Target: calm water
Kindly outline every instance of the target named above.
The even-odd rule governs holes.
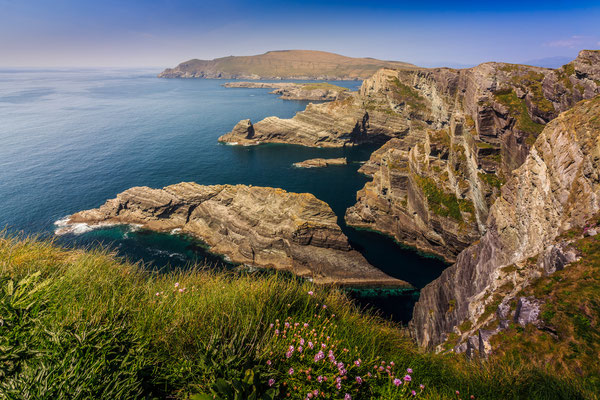
[[[356,193],[368,180],[357,172],[361,161],[366,161],[374,148],[368,146],[349,149],[313,149],[287,145],[265,145],[254,147],[225,146],[218,143],[217,138],[230,130],[240,119],[249,118],[254,122],[271,115],[287,118],[304,109],[306,102],[280,100],[267,89],[227,89],[222,87],[224,80],[177,80],[157,79],[155,70],[102,70],[28,71],[0,70],[0,227],[32,234],[52,235],[54,222],[77,211],[97,207],[127,188],[144,185],[157,188],[183,181],[193,181],[203,184],[246,184],[279,187],[296,192],[309,192],[330,204],[338,216],[340,225],[353,244],[374,265],[391,275],[407,281],[420,288],[438,276],[445,266],[438,261],[401,248],[385,236],[350,229],[342,222],[345,209],[354,203]],[[220,258],[208,255],[200,243],[175,236],[133,230],[125,226],[59,238],[63,244],[85,247],[98,243],[114,247],[122,256],[160,266],[183,266],[193,261],[205,261],[218,266]],[[363,293],[359,296],[362,304],[372,304],[394,319],[407,320],[415,297],[414,293]],[[351,164],[320,169],[296,169],[291,163],[315,157],[337,157],[346,156]],[[352,89],[357,89],[361,82],[334,82]]]

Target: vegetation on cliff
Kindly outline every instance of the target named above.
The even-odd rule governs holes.
[[[210,272],[199,267],[168,273],[145,271],[143,266],[122,261],[104,251],[65,250],[45,241],[5,237],[0,239],[0,397],[16,399],[152,398],[233,399],[312,398],[349,399],[389,399],[411,397],[438,399],[463,398],[491,399],[506,398],[585,398],[585,384],[571,373],[557,375],[507,358],[486,362],[469,362],[459,356],[440,356],[420,351],[399,327],[359,310],[341,291],[278,275],[253,275]]]

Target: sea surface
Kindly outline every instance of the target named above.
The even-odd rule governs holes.
[[[347,227],[343,219],[345,210],[355,202],[357,192],[369,179],[356,171],[376,147],[370,146],[341,149],[316,149],[290,145],[269,144],[251,147],[226,146],[217,142],[219,136],[231,130],[239,120],[249,118],[255,122],[272,115],[287,118],[304,109],[308,102],[281,100],[267,89],[223,88],[226,80],[180,79],[157,79],[158,70],[0,70],[0,228],[29,235],[53,236],[57,221],[77,211],[98,207],[108,199],[133,186],[147,186],[158,188],[184,181],[194,181],[200,184],[244,184],[278,187],[295,192],[309,192],[328,203],[338,216],[339,223],[353,245],[374,265],[390,275],[408,281],[419,289],[436,278],[447,265],[400,246],[386,236]],[[60,244],[73,247],[107,246],[132,261],[142,260],[149,268],[186,268],[193,262],[204,262],[222,268],[224,260],[208,253],[202,243],[182,236],[155,233],[122,226],[86,231],[57,238]],[[363,306],[377,308],[384,316],[403,322],[408,320],[418,293],[371,290],[351,292]],[[309,158],[348,157],[349,165],[315,169],[295,169],[292,164]],[[331,82],[355,90],[361,85],[356,81]]]

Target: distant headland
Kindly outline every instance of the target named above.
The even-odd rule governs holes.
[[[275,79],[324,80],[361,80],[372,76],[379,68],[389,68],[398,69],[415,67],[414,65],[404,62],[379,60],[371,58],[353,58],[327,52],[310,50],[278,50],[252,56],[231,56],[208,60],[194,59],[180,63],[177,67],[164,70],[158,77],[165,78],[197,78],[220,79]]]

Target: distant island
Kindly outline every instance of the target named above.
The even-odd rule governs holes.
[[[327,52],[308,50],[278,50],[252,56],[231,56],[209,60],[192,59],[184,62],[173,68],[168,68],[157,76],[161,78],[196,78],[219,79],[248,79],[252,80],[265,79],[332,80],[361,80],[370,77],[380,68],[402,69],[416,67],[411,64],[403,62],[379,60],[371,58],[353,58]]]

